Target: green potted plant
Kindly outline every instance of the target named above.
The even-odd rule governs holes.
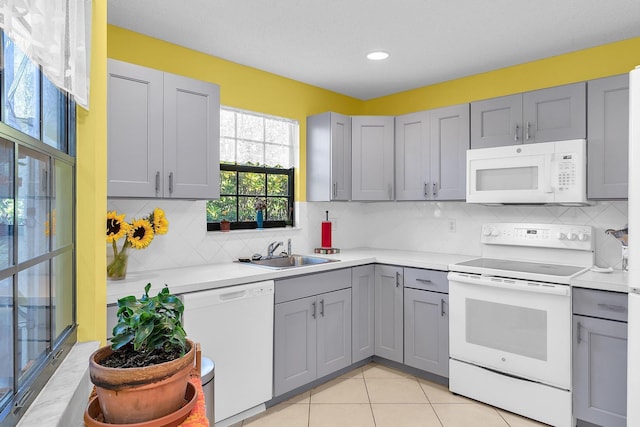
[[[90,379],[95,386],[100,408],[106,422],[116,424],[133,424],[160,418],[178,410],[184,405],[184,399],[188,381],[195,362],[195,344],[187,338],[182,325],[182,318],[184,307],[180,299],[170,293],[167,285],[154,297],[149,297],[148,293],[151,287],[150,283],[145,286],[143,297],[138,299],[132,295],[118,300],[118,322],[114,329],[111,344],[97,350],[90,356]]]

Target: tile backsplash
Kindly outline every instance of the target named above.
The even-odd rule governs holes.
[[[130,250],[129,271],[140,271],[194,265],[224,263],[256,253],[265,254],[269,243],[273,241],[283,241],[286,249],[287,239],[291,238],[293,251],[299,253],[307,253],[320,244],[320,223],[325,219],[325,211],[329,211],[329,217],[333,224],[333,246],[341,248],[367,247],[461,254],[475,256],[481,255],[479,239],[482,224],[489,222],[555,223],[589,225],[594,227],[596,265],[621,268],[621,246],[617,240],[604,234],[606,229],[624,227],[628,218],[626,201],[608,201],[585,207],[539,206],[488,206],[467,204],[463,202],[389,202],[369,203],[347,202],[296,202],[296,228],[233,231],[227,233],[206,231],[205,201],[144,200],[108,199],[108,208],[127,215],[126,220],[145,216],[156,207],[164,208],[169,222],[169,233],[156,237],[146,250]]]

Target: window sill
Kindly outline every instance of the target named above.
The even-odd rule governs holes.
[[[207,232],[215,235],[240,234],[265,233],[265,232],[277,234],[280,233],[298,232],[302,230],[302,228],[295,226],[292,227],[288,226],[286,227],[280,227],[257,229],[239,229],[227,231],[222,231],[218,230]]]

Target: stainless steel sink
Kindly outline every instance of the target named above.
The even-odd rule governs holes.
[[[293,255],[282,257],[267,258],[258,260],[253,260],[247,264],[274,269],[283,269],[322,264],[339,261],[340,260],[328,259],[314,256]]]

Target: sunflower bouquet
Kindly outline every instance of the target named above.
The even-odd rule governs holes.
[[[125,214],[119,214],[115,211],[109,211],[107,214],[106,241],[112,244],[113,256],[108,260],[107,271],[108,278],[116,280],[125,278],[128,256],[127,250],[130,248],[139,249],[144,249],[149,246],[155,235],[166,234],[168,231],[168,221],[163,210],[159,208],[155,208],[149,215],[140,219],[135,219],[129,223],[125,221]],[[119,251],[117,241],[124,237],[124,241]]]

